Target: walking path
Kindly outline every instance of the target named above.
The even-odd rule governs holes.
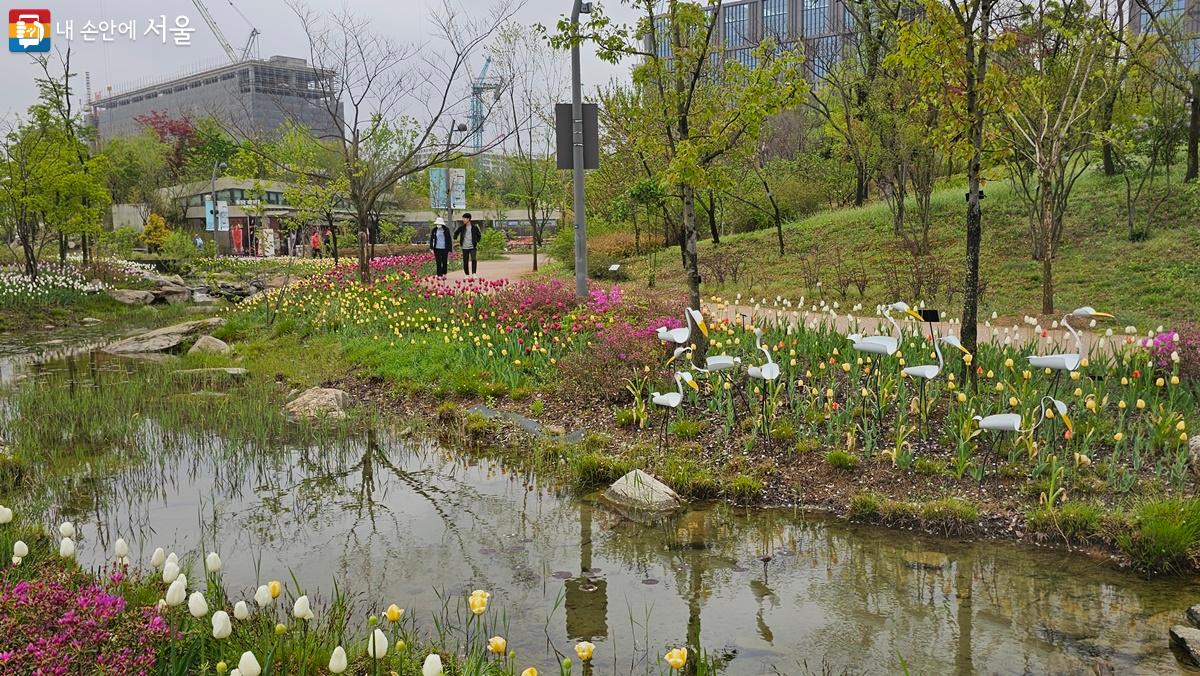
[[[816,313],[783,307],[711,304],[705,306],[706,315],[715,319],[727,318],[732,322],[777,321],[814,326],[823,321],[828,324],[832,320],[837,331],[846,334],[857,332],[867,335],[891,335],[893,329],[882,316],[872,315],[868,309],[854,316],[854,326],[847,314],[841,313],[834,318],[828,312]],[[1075,352],[1074,338],[1060,325],[1060,329],[1051,329],[1053,320],[1045,320],[1043,337],[1029,324],[1015,324],[1012,319],[1001,318],[992,323],[986,322],[977,325],[979,340],[1000,344],[1022,345],[1031,340],[1040,338],[1047,347],[1043,352],[1056,344],[1064,351]],[[1080,318],[1071,322],[1081,335],[1086,353],[1097,347],[1111,353],[1124,344],[1139,339],[1137,335],[1126,335],[1124,327],[1110,322],[1099,321],[1095,329],[1087,329],[1088,320]],[[933,325],[934,335],[960,334],[961,325],[949,322],[940,322]],[[892,314],[901,326],[910,330],[915,321]],[[1105,336],[1106,328],[1113,328],[1113,337]],[[924,325],[921,332],[929,333],[929,325]]]
[[[483,279],[493,281],[504,279],[515,280],[533,273],[533,257],[531,253],[512,253],[499,260],[479,260],[478,265],[478,272],[476,276]],[[450,260],[450,269],[446,279],[457,280],[465,278],[461,265],[461,259]],[[549,261],[546,256],[539,254],[539,266]]]

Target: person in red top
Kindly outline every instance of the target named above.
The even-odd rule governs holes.
[[[310,245],[313,258],[322,258],[322,248],[323,242],[319,230],[314,230],[310,239]]]

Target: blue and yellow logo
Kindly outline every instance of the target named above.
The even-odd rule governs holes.
[[[9,9],[9,52],[27,53],[50,52],[50,11],[46,9]]]

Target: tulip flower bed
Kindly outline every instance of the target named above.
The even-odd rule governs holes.
[[[12,553],[11,565],[0,568],[0,672],[28,674],[179,674],[208,673],[253,676],[265,674],[391,674],[433,676],[537,676],[540,668],[509,648],[503,634],[508,621],[489,592],[477,590],[449,599],[431,615],[431,632],[419,626],[415,612],[408,612],[393,603],[377,615],[361,611],[337,591],[328,604],[318,605],[301,589],[290,589],[278,580],[267,581],[245,597],[228,594],[221,582],[222,561],[218,552],[209,552],[193,566],[174,554],[155,549],[145,570],[130,560],[130,546],[122,537],[114,541],[111,563],[94,575],[83,571],[73,561],[77,538],[85,537],[71,522],[59,525],[57,556],[52,553],[53,539],[0,505],[0,551]],[[542,667],[545,674],[591,673],[595,646],[586,640],[565,648],[575,654]],[[677,673],[691,660],[700,674],[714,673],[714,666],[704,654],[674,647],[648,673]]]
[[[900,373],[902,366],[936,362],[928,337],[906,326],[899,351],[890,358],[856,353],[833,321],[758,321],[763,347],[780,367],[778,380],[746,380],[744,368],[765,361],[755,343],[754,326],[721,320],[710,327],[708,354],[738,356],[743,366],[727,375],[696,372],[684,357],[672,364],[654,329],[680,327],[682,302],[672,297],[598,287],[581,303],[565,281],[450,282],[428,278],[427,255],[376,260],[376,280],[364,286],[341,268],[272,294],[242,322],[250,325],[270,302],[278,304],[282,330],[337,337],[351,361],[384,386],[448,417],[457,410],[445,398],[486,399],[566,428],[605,431],[578,448],[543,442],[530,457],[549,468],[565,468],[578,486],[596,486],[635,466],[648,469],[688,497],[819,505],[884,523],[935,530],[1087,542],[1122,550],[1139,566],[1149,570],[1188,567],[1200,544],[1200,532],[1154,533],[1163,512],[1147,499],[1183,500],[1178,509],[1188,509],[1196,488],[1188,441],[1197,426],[1196,334],[1161,331],[1143,339],[1117,329],[1092,341],[1080,368],[1061,377],[1028,366],[1026,355],[1075,351],[1074,342],[1056,325],[985,342],[977,355],[949,359],[943,373],[928,384],[923,405],[916,382]],[[674,392],[673,372],[693,369],[699,392],[686,391],[664,444],[654,441],[665,410],[650,403],[652,392]],[[1018,414],[1023,432],[1006,434],[980,430],[977,418],[1000,413]],[[1041,402],[1052,389],[1075,423],[1069,430]],[[490,425],[468,421],[476,435]],[[1173,538],[1177,543],[1163,549],[1157,541]]]

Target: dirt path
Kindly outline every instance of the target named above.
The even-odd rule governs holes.
[[[499,260],[482,260],[478,262],[478,277],[488,280],[497,280],[504,279],[515,280],[533,273],[533,254],[517,253],[512,253]],[[461,264],[461,260],[452,260],[447,278],[453,280],[465,279]],[[539,255],[539,265],[545,263],[548,259],[543,255]]]

